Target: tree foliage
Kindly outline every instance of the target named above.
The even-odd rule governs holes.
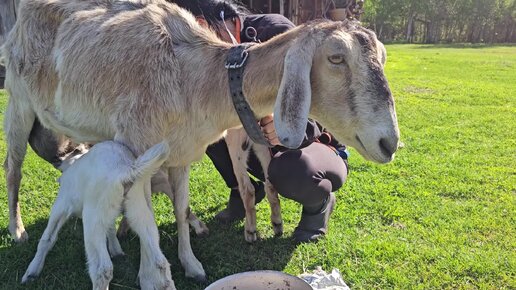
[[[434,43],[441,42],[467,42],[476,43],[480,42],[493,43],[516,42],[516,5],[515,0],[424,0],[366,0],[362,20],[366,25],[375,30],[382,41]]]

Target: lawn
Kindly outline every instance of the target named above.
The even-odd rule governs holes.
[[[337,192],[338,204],[331,220],[329,235],[317,244],[294,245],[290,237],[300,217],[300,206],[282,198],[282,210],[285,223],[285,235],[275,238],[269,223],[269,207],[264,201],[258,206],[258,228],[262,238],[251,246],[244,241],[243,222],[228,226],[218,225],[212,217],[224,206],[229,191],[207,158],[193,165],[190,183],[192,208],[211,230],[207,238],[197,238],[192,232],[192,247],[212,281],[233,273],[258,269],[274,269],[297,275],[321,265],[327,272],[334,268],[340,269],[346,282],[354,289],[516,289],[516,46],[476,47],[389,45],[386,73],[395,96],[399,123],[404,147],[398,151],[396,159],[388,165],[379,165],[366,161],[353,150],[350,159],[351,172],[345,186]],[[73,218],[64,227],[39,279],[23,287],[18,283],[35,252],[38,240],[44,229],[57,189],[57,171],[30,152],[24,165],[20,201],[25,225],[30,237],[28,244],[13,244],[7,231],[8,214],[4,175],[0,180],[0,289],[86,289],[91,288],[85,265],[81,220]],[[202,285],[185,278],[177,257],[177,232],[169,198],[161,194],[152,199],[161,236],[161,246],[171,265],[174,280],[178,289],[204,289]],[[114,260],[115,274],[111,285],[113,289],[134,289],[139,263],[139,241],[133,233],[121,243],[127,255]],[[3,115],[7,101],[6,91],[0,91],[0,110]],[[0,141],[0,159],[5,159],[5,140]]]

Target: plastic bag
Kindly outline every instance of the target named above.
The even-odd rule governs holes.
[[[338,269],[333,269],[331,273],[327,273],[323,271],[321,267],[317,267],[312,273],[305,273],[300,275],[299,277],[307,282],[313,289],[322,290],[351,290],[344,281],[340,272]]]

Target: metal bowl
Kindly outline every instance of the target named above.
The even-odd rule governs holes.
[[[266,270],[264,271],[254,271],[239,273],[225,277],[209,285],[205,290],[283,290],[314,290],[311,286],[303,280],[297,277],[277,271],[270,271]]]

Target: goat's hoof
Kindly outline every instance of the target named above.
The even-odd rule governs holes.
[[[185,276],[188,278],[192,278],[197,281],[200,282],[204,282],[208,279],[206,277],[206,273],[204,270],[202,265],[195,256],[191,255],[181,255],[181,253],[180,252],[179,257],[182,265],[185,270]]]
[[[196,236],[202,238],[209,236],[209,231],[206,227],[206,230],[201,230],[203,231],[196,232]]]
[[[247,231],[246,229],[245,234],[245,238],[246,242],[250,243],[254,243],[257,239],[257,232],[255,231]]]
[[[206,275],[203,269],[200,270],[203,270],[197,273],[191,273],[185,272],[185,276],[188,278],[192,278],[193,279],[197,282],[203,284],[207,283],[208,280]]]
[[[119,243],[118,238],[113,238],[115,239],[108,238],[108,251],[110,255],[111,258],[125,255]]]
[[[201,223],[198,228],[195,228],[195,235],[196,235],[201,238],[206,237],[210,234],[210,230],[205,224],[201,222]]]
[[[167,281],[164,285],[160,286],[157,288],[155,289],[164,290],[176,290],[176,288],[174,283],[171,279],[170,281]]]
[[[22,243],[27,241],[29,237],[27,233],[23,227],[10,232],[13,239],[16,243]]]
[[[21,283],[24,284],[34,280],[38,277],[38,275],[34,273],[25,273],[23,277],[22,278]]]
[[[283,234],[283,223],[272,223],[273,229],[275,236],[282,236]]]
[[[203,269],[201,267],[201,271],[200,271],[197,273],[185,272],[185,276],[188,278],[192,278],[193,279],[197,282],[202,284],[207,283],[208,280],[206,275]]]
[[[111,258],[124,257],[126,254],[122,251],[118,252],[111,253],[110,251],[110,256]]]
[[[206,275],[205,274],[203,275],[197,275],[194,277],[190,277],[192,278],[198,283],[203,284],[207,284],[208,280]]]

